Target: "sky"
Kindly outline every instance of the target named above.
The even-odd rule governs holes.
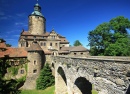
[[[95,29],[98,25],[104,23],[104,22],[108,22],[113,18],[117,17],[118,16],[123,16],[129,19],[130,21],[130,0],[38,0],[38,2],[42,9],[42,13],[46,19],[46,28],[47,32],[49,32],[54,28],[55,31],[59,34],[66,37],[67,39],[70,43],[71,46],[75,42],[73,41],[78,40],[82,43],[84,47],[89,48],[88,43],[89,45],[88,39],[88,35],[90,31]],[[7,43],[11,44],[14,47],[18,47],[18,41],[20,34],[24,28],[25,31],[28,31],[28,17],[33,11],[34,6],[37,2],[37,0],[0,0],[0,38],[1,38],[5,39]]]

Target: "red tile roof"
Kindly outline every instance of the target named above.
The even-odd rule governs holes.
[[[0,48],[6,48],[6,46],[5,42],[1,42],[3,43],[0,43]]]
[[[34,35],[27,31],[22,31],[21,34],[22,35],[35,36],[49,36],[50,33],[48,32],[44,33],[46,34],[38,35]]]
[[[43,50],[39,44],[38,44],[35,40],[27,50],[30,51],[43,51]]]
[[[27,51],[23,48],[18,48],[6,47],[6,50],[5,51],[1,51],[0,54],[0,58],[4,57],[5,55],[9,55],[9,57],[27,57]]]

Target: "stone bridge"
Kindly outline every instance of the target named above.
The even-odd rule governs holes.
[[[96,57],[91,56],[87,57],[76,57],[58,56],[54,56],[52,59],[52,66],[55,71],[55,93],[58,94],[92,94],[91,91],[94,85],[94,89],[98,91],[98,94],[130,94],[128,87],[129,88],[130,72],[130,57],[100,57],[96,56]]]

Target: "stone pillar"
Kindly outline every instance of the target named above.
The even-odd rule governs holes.
[[[68,94],[67,90],[67,86],[64,80],[61,75],[61,74],[58,73],[56,69],[55,72],[55,93],[58,94]]]

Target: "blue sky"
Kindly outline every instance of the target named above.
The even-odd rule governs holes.
[[[89,31],[93,30],[94,29],[100,24],[104,22],[108,22],[109,20],[118,16],[123,16],[129,19],[130,19],[130,0],[40,0],[38,1],[42,9],[42,13],[46,19],[46,28],[49,33],[53,28],[54,28],[56,32],[67,38],[67,39],[72,46],[75,40],[79,40],[84,46],[88,48],[86,45],[88,44],[88,39],[87,39]],[[27,30],[28,30],[28,15],[32,13],[34,4],[36,4],[36,0],[0,0],[0,38],[4,38],[7,42],[7,43],[12,44],[13,47],[17,47],[18,43],[18,39],[22,29]]]

